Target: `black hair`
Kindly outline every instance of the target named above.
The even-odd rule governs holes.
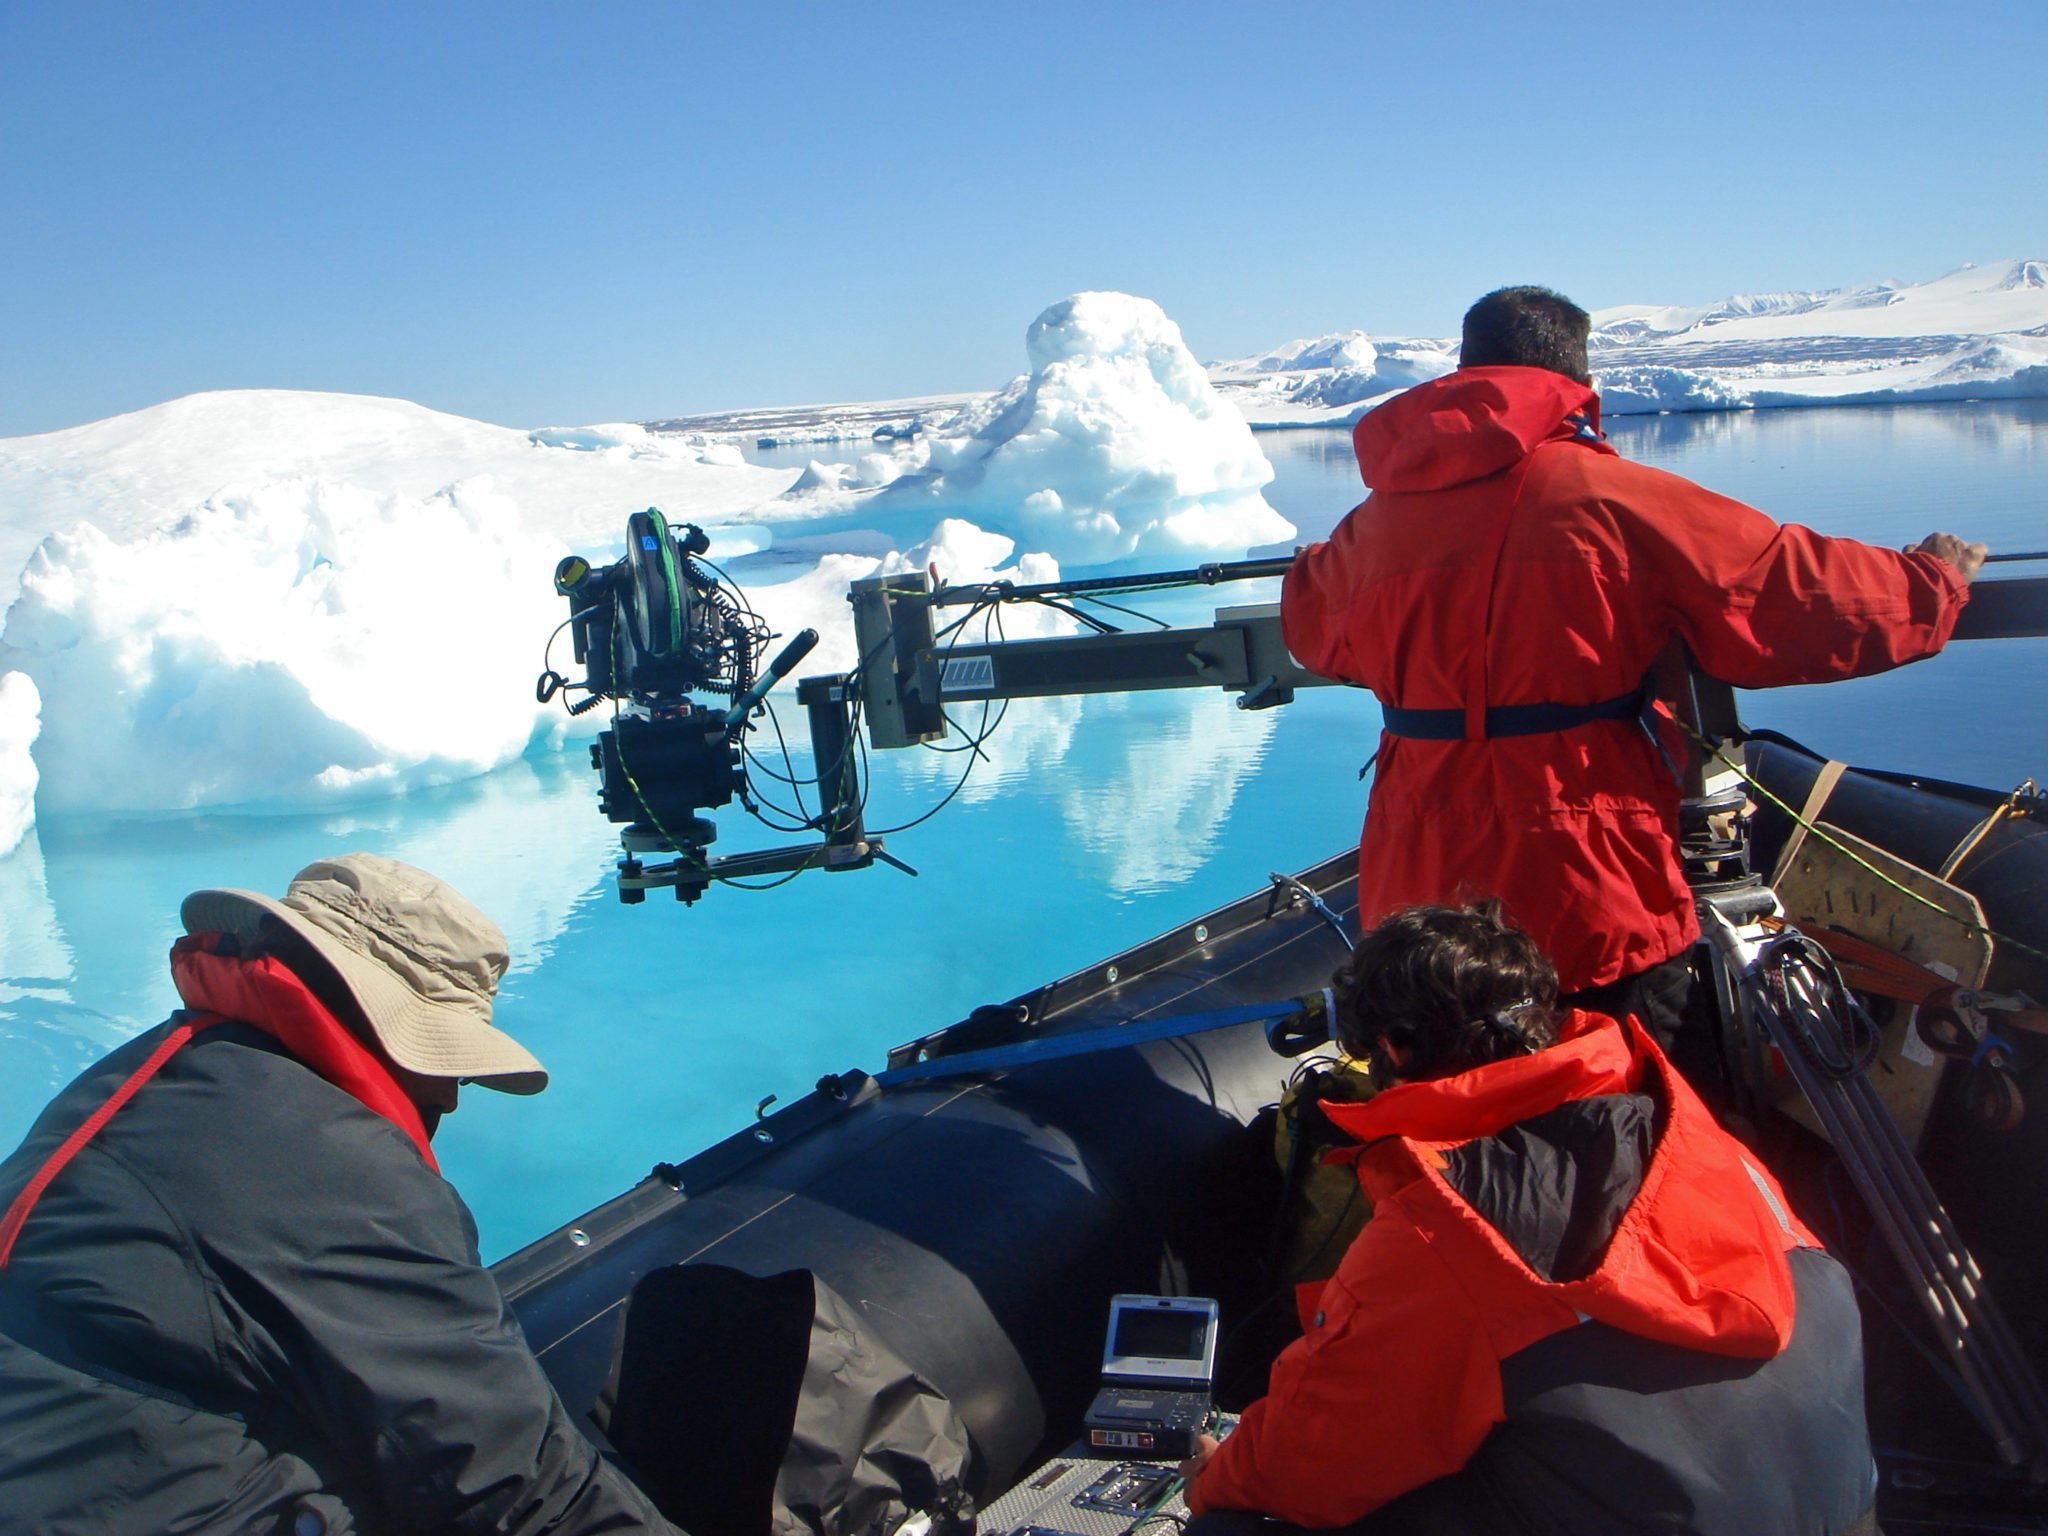
[[[1506,922],[1497,898],[1462,907],[1418,906],[1396,911],[1365,936],[1334,978],[1338,1042],[1353,1056],[1378,1055],[1400,1079],[1429,1079],[1545,1048],[1556,1041],[1557,978],[1553,966],[1527,935]]]
[[[1591,381],[1587,347],[1591,321],[1588,313],[1556,291],[1533,285],[1498,289],[1473,304],[1463,318],[1460,367],[1517,366],[1544,368],[1584,384]]]

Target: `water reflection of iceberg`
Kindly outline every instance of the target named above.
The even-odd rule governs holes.
[[[573,911],[589,899],[611,899],[609,880],[617,854],[616,830],[594,811],[595,780],[581,751],[535,755],[475,781],[451,787],[451,792],[381,802],[350,815],[334,814],[318,819],[323,852],[364,846],[432,871],[476,899],[507,934],[514,973],[534,969],[548,957]],[[279,886],[298,864],[278,875]]]
[[[117,1023],[73,1003],[69,993],[75,963],[50,901],[42,849],[33,829],[11,855],[0,859],[0,1063],[0,1130],[27,1125],[49,1094],[129,1033]]]
[[[1120,896],[1155,893],[1186,881],[1212,852],[1239,791],[1259,767],[1275,722],[1273,712],[1240,712],[1219,689],[1013,700],[980,747],[982,755],[954,798],[957,805],[991,802],[1019,792],[1052,801],[1072,836],[1068,856],[1082,862],[1105,890]],[[907,796],[937,798],[953,788],[967,762],[965,752],[904,752],[900,781]],[[978,706],[957,713],[946,747],[963,747],[962,733],[984,730]]]
[[[533,971],[549,957],[571,915],[585,900],[608,900],[614,831],[592,808],[579,754],[526,759],[480,779],[385,801],[354,812],[290,816],[194,817],[119,823],[54,818],[0,865],[0,1144],[13,1145],[52,1092],[108,1049],[161,1019],[176,1004],[165,964],[183,895],[203,885],[237,886],[275,894],[312,859],[355,848],[371,849],[430,869],[474,897],[506,930],[516,973]]]
[[[0,861],[0,1005],[23,991],[45,991],[60,988],[71,972],[72,956],[62,937],[50,906],[40,840],[32,828],[14,853]]]
[[[1061,812],[1081,852],[1101,863],[1104,886],[1119,896],[1149,893],[1187,881],[1211,854],[1241,787],[1257,772],[1275,723],[1272,711],[1243,712],[1218,693],[1204,690],[1089,699],[1083,720],[1099,711],[1102,728],[1082,738],[1103,743],[1103,750],[1086,754],[1085,771],[1062,775],[1058,796]]]
[[[958,789],[957,804],[987,803],[1019,787],[1027,790],[1069,761],[1083,728],[1084,710],[1091,701],[1072,696],[1012,700],[1006,704],[954,706],[948,713],[953,728],[937,748],[958,750],[911,750],[900,754],[905,792],[914,797],[950,790],[967,767],[966,742],[979,741],[979,756]]]

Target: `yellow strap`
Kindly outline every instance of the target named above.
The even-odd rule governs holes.
[[[1794,828],[1785,845],[1773,877],[1774,885],[1782,873],[1791,867],[1813,823],[1818,820],[1822,809],[1848,766],[1843,760],[1827,760],[1818,772],[1803,807],[1794,819]]]

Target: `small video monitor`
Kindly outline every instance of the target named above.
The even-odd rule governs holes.
[[[1119,1294],[1111,1300],[1100,1387],[1085,1420],[1090,1448],[1148,1460],[1174,1460],[1190,1454],[1210,1417],[1210,1396],[1219,1331],[1219,1304],[1207,1298]]]
[[[1121,1294],[1112,1298],[1103,1361],[1104,1377],[1135,1378],[1166,1383],[1207,1386],[1213,1379],[1219,1320],[1218,1303],[1206,1298]]]

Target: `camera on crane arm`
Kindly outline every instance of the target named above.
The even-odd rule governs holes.
[[[601,776],[600,805],[609,820],[621,824],[620,899],[640,902],[649,886],[672,885],[679,899],[693,902],[728,865],[743,864],[742,873],[759,873],[763,856],[708,857],[717,828],[701,811],[725,806],[745,790],[743,739],[748,717],[770,687],[807,655],[818,639],[815,629],[802,631],[763,672],[758,663],[773,633],[697,558],[707,553],[710,539],[694,524],[672,529],[656,508],[629,517],[626,555],[599,568],[573,554],[559,562],[553,582],[568,601],[575,659],[587,670],[583,684],[572,684],[551,670],[543,673],[537,693],[543,703],[565,688],[588,691],[570,710],[582,714],[608,698],[624,706],[592,746],[592,763]],[[676,852],[674,863],[648,866],[639,854]]]
[[[709,540],[693,525],[672,531],[655,508],[629,518],[626,555],[605,568],[571,556],[556,569],[556,589],[570,601],[576,658],[589,672],[581,684],[544,671],[539,697],[588,693],[569,708],[579,714],[608,698],[621,706],[593,749],[605,815],[621,825],[620,898],[637,903],[649,887],[668,886],[689,903],[715,879],[865,868],[878,862],[915,874],[866,828],[860,726],[878,750],[936,743],[951,730],[948,704],[1187,687],[1225,689],[1249,710],[1284,704],[1298,687],[1329,681],[1302,669],[1287,653],[1275,603],[1223,609],[1212,627],[1123,629],[1072,606],[1118,594],[1281,576],[1294,557],[1209,564],[1192,569],[1025,585],[1006,580],[948,584],[925,572],[892,572],[856,580],[848,591],[857,664],[853,671],[805,677],[795,699],[806,712],[811,755],[810,779],[766,768],[794,805],[779,805],[765,784],[748,782],[747,721],[771,686],[815,646],[816,632],[801,632],[757,678],[754,670],[772,635],[706,559]],[[821,834],[819,842],[709,856],[716,830],[701,813],[736,799],[763,823]],[[985,632],[978,641],[959,633],[971,618],[1020,602],[1044,603],[1083,619],[1091,633],[1012,640]],[[966,615],[938,628],[935,611],[966,606]],[[671,864],[645,865],[638,854],[677,852]],[[970,770],[989,725],[965,746]]]

